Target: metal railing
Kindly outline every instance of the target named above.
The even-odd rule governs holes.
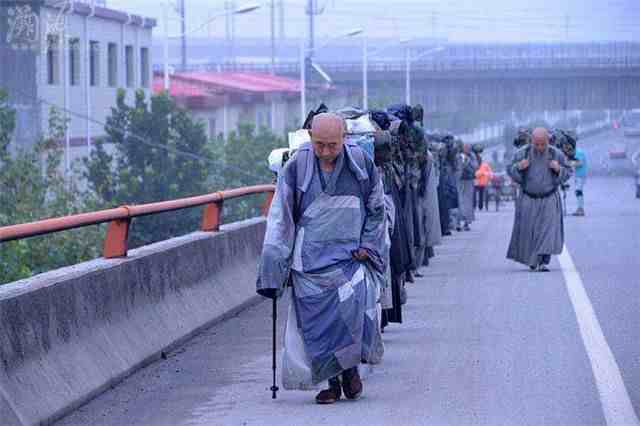
[[[607,69],[620,70],[640,68],[640,56],[604,57],[558,57],[531,57],[527,58],[513,57],[496,58],[476,57],[467,57],[435,58],[416,62],[412,67],[414,71],[448,72],[453,71],[470,71],[468,72],[535,70]],[[186,71],[254,72],[270,72],[270,65],[264,64],[220,64],[204,64],[190,65]],[[359,61],[349,62],[322,63],[323,69],[330,74],[335,73],[361,73],[363,64]],[[404,72],[405,68],[404,61],[370,61],[368,65],[370,73]],[[296,75],[299,71],[299,63],[294,62],[276,64],[275,68],[276,74]]]
[[[43,220],[29,223],[0,227],[0,243],[16,240],[94,225],[105,223],[109,223],[107,230],[103,248],[103,257],[108,258],[126,257],[128,252],[128,238],[130,225],[134,218],[196,207],[205,206],[203,213],[200,230],[207,232],[219,231],[222,220],[222,212],[224,201],[256,194],[268,194],[262,208],[265,216],[271,204],[275,189],[274,185],[258,185],[222,191],[204,195],[161,202],[139,205],[122,206],[117,208]]]

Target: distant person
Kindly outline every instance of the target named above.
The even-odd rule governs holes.
[[[462,153],[460,159],[460,177],[458,190],[459,200],[457,230],[463,229],[466,231],[470,231],[470,225],[475,219],[474,209],[473,204],[474,204],[475,188],[474,184],[477,170],[479,165],[476,154],[472,152],[471,144],[464,144]]]
[[[516,201],[516,210],[512,236],[507,258],[529,266],[532,271],[547,272],[551,257],[562,253],[564,242],[563,209],[561,197],[557,189],[571,178],[571,170],[562,151],[549,144],[550,138],[549,132],[543,128],[535,128],[532,137],[532,143],[516,151],[513,162],[507,170],[511,178],[521,186],[521,194]]]
[[[574,167],[575,173],[575,192],[577,203],[577,209],[572,215],[581,217],[585,216],[584,203],[584,187],[586,183],[588,170],[588,164],[586,155],[583,149],[579,148],[576,149],[575,160],[570,163]]]
[[[493,171],[489,163],[485,161],[484,162],[480,156],[480,166],[476,172],[475,177],[475,205],[481,212],[483,209],[488,210],[489,199],[487,190],[493,179]]]
[[[370,270],[384,275],[385,206],[382,182],[372,159],[356,145],[344,142],[345,121],[337,115],[324,113],[315,116],[312,123],[311,142],[301,146],[279,175],[275,194],[268,218],[263,250],[258,274],[257,293],[270,298],[280,297],[287,285],[292,285],[292,305],[287,323],[287,336],[296,336],[285,340],[283,383],[286,389],[306,389],[327,380],[330,386],[315,397],[318,404],[333,404],[344,395],[349,399],[358,399],[364,389],[357,369],[361,362],[378,363],[382,355],[371,350],[380,340],[375,288],[371,289]]]

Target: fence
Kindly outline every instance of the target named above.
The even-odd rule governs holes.
[[[263,206],[263,215],[268,211],[275,189],[274,185],[257,185],[229,190],[193,197],[141,205],[122,206],[117,208],[63,217],[48,219],[36,222],[0,227],[0,243],[89,226],[105,223],[109,223],[103,247],[103,256],[107,258],[126,257],[128,250],[128,236],[131,222],[134,218],[196,207],[205,206],[202,219],[201,230],[207,232],[219,231],[222,220],[223,201],[243,197],[249,195],[266,193],[267,197]]]

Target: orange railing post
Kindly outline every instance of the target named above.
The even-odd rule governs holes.
[[[128,237],[131,220],[129,217],[124,219],[117,219],[110,222],[108,226],[103,249],[103,257],[108,258],[126,257],[128,252]]]
[[[272,191],[268,191],[265,200],[262,207],[262,212],[263,216],[268,216],[271,205],[274,197],[274,192]]]
[[[202,224],[201,225],[201,230],[205,232],[214,232],[219,231],[221,223],[222,217],[223,201],[222,200],[212,203],[206,204],[203,212]]]

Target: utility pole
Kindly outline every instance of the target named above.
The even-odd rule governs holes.
[[[564,125],[568,127],[568,92],[569,78],[566,76],[565,81],[563,105],[563,117]],[[569,50],[569,15],[567,12],[565,15],[565,44],[566,54],[568,58]]]
[[[186,19],[185,0],[179,0],[179,13],[181,20],[181,62],[182,70],[185,71],[187,66],[187,46],[186,23]]]
[[[435,11],[432,12],[431,20],[432,32],[432,36],[433,42],[437,44],[436,34],[437,34],[436,30],[437,26],[437,16]]]
[[[308,16],[308,35],[305,52],[304,53],[304,75],[306,76],[306,80],[311,80],[311,66],[313,54],[314,44],[315,19],[316,13],[316,8],[314,0],[307,0],[306,12]],[[304,121],[304,116],[302,118]]]
[[[285,7],[284,0],[279,0],[279,38],[282,42],[286,38],[285,27]]]
[[[275,0],[270,0],[270,10],[271,16],[270,14],[271,37],[271,69],[270,67],[271,74],[275,74],[276,48],[276,7]]]

